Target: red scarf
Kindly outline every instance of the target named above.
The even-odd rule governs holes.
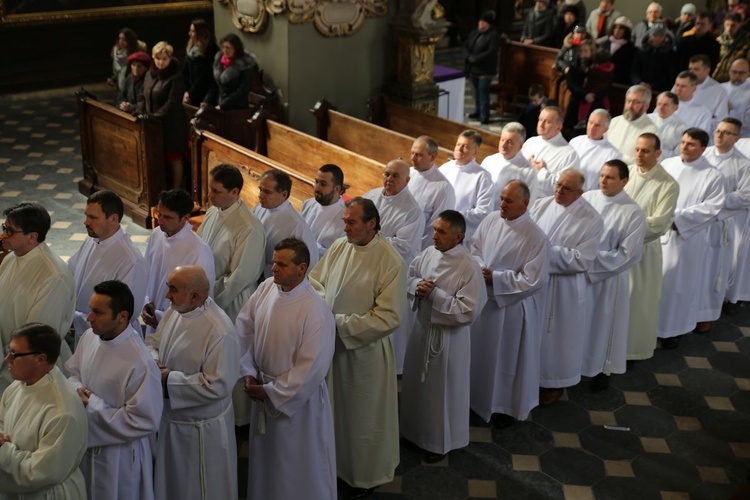
[[[222,55],[220,61],[223,67],[223,69],[227,69],[231,64],[233,62],[234,58],[230,59],[226,55]]]

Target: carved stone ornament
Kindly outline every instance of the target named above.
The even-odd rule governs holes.
[[[262,31],[266,26],[270,15],[283,13],[286,9],[285,0],[219,0],[226,4],[229,10],[231,19],[234,25],[239,29],[243,31],[254,33]]]
[[[345,36],[353,34],[361,27],[367,17],[378,17],[387,14],[387,0],[328,0],[324,1],[306,0],[287,0],[289,12],[289,21],[296,24],[313,22],[317,30],[326,37]]]

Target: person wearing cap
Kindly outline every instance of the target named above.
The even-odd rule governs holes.
[[[584,23],[587,18],[587,12],[585,4],[582,0],[556,0],[555,5],[551,5],[550,8],[557,11],[558,18],[563,18],[566,8],[570,7],[575,10],[576,18],[578,22]]]
[[[536,0],[534,8],[529,11],[525,21],[521,36],[521,41],[525,44],[531,44],[552,47],[554,35],[555,19],[555,12],[548,6],[549,0]]]
[[[586,29],[591,35],[597,45],[603,44],[608,38],[608,34],[613,26],[617,18],[621,17],[621,13],[614,9],[615,0],[601,0],[598,8],[592,11],[586,23]]]
[[[564,5],[560,15],[557,18],[552,44],[553,47],[557,47],[561,46],[566,37],[571,34],[575,28],[579,23],[581,19],[577,17],[578,9],[572,5]]]
[[[583,26],[579,25],[574,28],[572,33],[565,37],[561,49],[556,58],[555,67],[563,73],[567,73],[567,68],[579,65],[579,47],[583,41],[590,39],[590,36]]]
[[[146,52],[138,51],[131,54],[127,57],[127,62],[131,69],[130,73],[126,75],[123,86],[119,88],[116,103],[116,107],[123,111],[132,112],[135,108],[137,103],[137,99],[142,90],[145,75],[152,63],[151,58]]]
[[[687,3],[682,6],[680,13],[680,18],[674,28],[675,39],[678,40],[683,37],[685,33],[693,29],[695,25],[697,9],[695,5],[691,3]]]
[[[643,38],[641,49],[637,50],[633,62],[631,75],[632,83],[644,85],[656,91],[669,90],[673,83],[674,39],[672,33],[660,22],[655,22]]]
[[[495,20],[495,11],[486,11],[480,17],[477,28],[470,33],[465,44],[467,55],[465,61],[465,71],[469,76],[474,87],[475,107],[474,112],[468,116],[473,119],[480,119],[483,124],[489,123],[490,105],[490,84],[498,69],[499,34],[492,26]]]
[[[645,19],[635,25],[632,31],[632,41],[638,49],[642,49],[644,38],[647,33],[657,21],[662,21],[663,10],[662,6],[657,2],[653,2],[647,6]]]
[[[631,84],[631,73],[632,65],[636,50],[635,46],[631,41],[633,26],[631,20],[624,16],[619,16],[615,21],[607,41],[602,44],[602,48],[608,51],[610,55],[610,60],[614,65],[613,83],[619,83],[625,85]]]
[[[692,57],[699,54],[704,54],[708,56],[711,62],[711,68],[717,67],[720,57],[720,46],[712,33],[712,14],[707,11],[700,11],[697,16],[694,27],[692,32],[686,32],[682,38],[677,38],[677,46],[676,50],[677,54],[678,71],[688,69],[689,62]]]

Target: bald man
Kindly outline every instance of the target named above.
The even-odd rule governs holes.
[[[164,397],[164,409],[158,435],[154,478],[155,498],[201,499],[206,498],[206,488],[210,487],[211,495],[216,498],[238,498],[236,474],[236,449],[231,395],[233,386],[239,377],[239,344],[235,328],[227,314],[209,297],[209,279],[200,266],[181,266],[174,269],[167,278],[167,298],[171,304],[161,320],[155,333],[147,337],[147,347],[160,370]]]
[[[396,159],[388,163],[383,174],[384,181],[383,188],[376,188],[366,193],[363,197],[373,201],[380,215],[381,232],[405,261],[407,267],[421,249],[421,242],[425,224],[424,215],[421,208],[411,193],[406,187],[410,179],[410,165],[404,161]],[[407,315],[408,321],[404,321],[392,336],[396,357],[398,374],[402,373],[405,354],[409,336],[414,319],[413,315]]]
[[[747,80],[750,73],[750,64],[747,59],[740,58],[733,61],[729,70],[729,81],[721,84],[727,92],[729,100],[729,117],[737,119],[742,123],[741,136],[745,138],[750,137],[750,81]]]

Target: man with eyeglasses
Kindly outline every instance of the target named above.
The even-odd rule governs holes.
[[[407,187],[409,181],[410,165],[404,161],[396,159],[391,161],[387,164],[383,174],[383,188],[376,188],[367,192],[363,197],[373,201],[381,217],[381,231],[383,235],[404,260],[407,268],[421,249],[421,242],[425,224],[424,215],[421,208]],[[392,337],[397,367],[397,374],[402,374],[405,354],[408,341],[415,316],[409,311],[398,329],[394,332]]]
[[[726,310],[729,314],[738,312],[737,301],[750,299],[750,269],[746,263],[749,240],[747,232],[748,215],[750,211],[750,161],[733,146],[738,142],[741,124],[737,119],[725,118],[718,125],[714,133],[714,146],[708,147],[703,155],[724,176],[726,192],[725,202],[717,219],[712,222],[709,231],[709,246],[712,256],[706,259],[706,265],[703,269],[709,285],[716,283],[715,287],[711,286],[700,311],[699,322],[712,322],[720,316],[723,300],[728,300]],[[710,327],[710,323],[697,326],[697,331],[707,331]]]
[[[651,90],[643,85],[632,85],[626,93],[623,114],[612,119],[607,132],[605,136],[613,146],[619,150],[622,155],[622,160],[629,165],[634,163],[634,157],[635,143],[640,135],[646,133],[658,133],[656,126],[646,114],[651,102]]]
[[[14,381],[6,390],[0,400],[0,498],[52,498],[75,499],[87,498],[83,476],[79,467],[87,446],[88,423],[85,409],[76,393],[56,364],[63,341],[53,327],[39,323],[28,323],[9,333],[10,340],[4,360]]]
[[[585,336],[586,298],[586,273],[596,258],[604,223],[598,212],[582,197],[585,180],[583,173],[574,167],[562,171],[556,184],[554,196],[537,200],[531,208],[531,217],[549,238],[551,245],[549,253],[549,280],[546,293],[546,304],[541,322],[543,330],[541,344],[539,406],[550,406],[559,400],[565,388],[575,385],[580,381],[582,370],[583,344]]]
[[[729,97],[729,117],[739,120],[742,124],[740,135],[744,138],[750,137],[750,81],[747,80],[750,73],[750,64],[747,59],[740,58],[733,61],[729,70],[729,81],[722,84]]]
[[[58,332],[69,332],[75,309],[75,286],[73,276],[69,268],[45,243],[46,236],[51,224],[49,213],[42,205],[34,202],[24,202],[4,210],[5,220],[0,241],[4,249],[13,252],[0,263],[0,290],[6,298],[0,302],[0,338],[2,342],[3,352],[7,352],[12,330],[19,325],[31,322],[40,322],[51,326]],[[0,394],[13,381],[4,362],[0,370]],[[63,341],[58,362],[61,369],[71,354],[70,347]]]
[[[711,265],[708,240],[710,223],[719,213],[725,202],[725,182],[721,173],[702,156],[708,145],[708,133],[694,126],[683,133],[680,156],[663,161],[664,170],[675,179],[679,186],[679,190],[674,219],[670,230],[661,239],[663,257],[662,270],[663,277],[659,316],[658,333],[662,349],[673,349],[679,346],[680,336],[693,330],[699,321],[698,311],[703,295],[708,294],[715,283],[707,283],[701,268]]]

